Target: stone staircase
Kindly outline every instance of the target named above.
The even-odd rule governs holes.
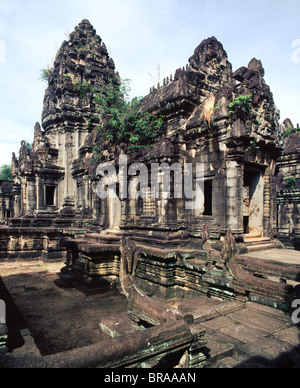
[[[244,241],[248,252],[260,251],[264,250],[275,249],[281,248],[283,246],[276,240],[272,240],[271,238],[252,235],[251,235],[244,237]]]

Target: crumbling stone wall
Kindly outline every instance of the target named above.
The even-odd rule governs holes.
[[[295,128],[291,121],[287,118],[284,122],[281,128],[281,134],[288,134],[288,136],[283,136],[284,147],[282,156],[279,159],[277,165],[278,169],[277,186],[278,193],[277,197],[278,209],[278,231],[280,239],[286,246],[300,248],[300,166],[300,138],[299,127]]]
[[[14,186],[13,182],[5,181],[0,181],[0,224],[4,224],[6,222],[12,217],[14,216]]]
[[[219,237],[226,234],[226,229],[230,227],[238,240],[242,241],[245,234],[243,214],[243,195],[246,177],[249,171],[256,170],[261,175],[262,187],[258,204],[261,214],[259,235],[273,238],[276,234],[276,215],[275,162],[280,154],[280,144],[278,140],[279,126],[279,114],[274,102],[272,94],[264,79],[264,70],[260,61],[252,59],[247,67],[243,67],[234,72],[222,44],[214,37],[205,40],[197,47],[187,66],[176,71],[175,75],[165,79],[163,85],[151,89],[150,94],[143,99],[142,108],[165,116],[164,138],[170,150],[169,154],[163,153],[159,145],[149,154],[145,152],[138,160],[142,162],[178,163],[200,163],[204,165],[205,179],[208,187],[207,197],[208,207],[198,214],[185,210],[185,199],[177,201],[172,198],[161,207],[162,201],[157,201],[155,214],[148,225],[163,228],[174,227],[183,228],[196,235],[204,223],[208,224],[213,235]],[[250,95],[248,114],[238,110],[231,112],[230,107],[238,97]],[[138,227],[141,217],[133,217],[130,225]],[[162,223],[157,222],[161,213],[165,215]]]
[[[15,182],[21,186],[21,202],[17,216],[32,215],[39,213],[66,214],[70,216],[83,213],[90,216],[93,208],[91,195],[92,189],[90,180],[88,179],[89,165],[74,163],[80,156],[80,152],[84,153],[85,141],[96,125],[92,119],[96,112],[96,107],[93,101],[93,95],[82,95],[81,88],[98,88],[113,76],[115,67],[113,61],[109,56],[105,45],[89,22],[84,19],[70,35],[70,39],[64,42],[58,52],[52,70],[48,69],[48,86],[45,93],[42,117],[42,129],[39,123],[35,125],[33,146],[31,151],[27,148],[25,142],[22,142],[19,158],[13,157],[13,173]]]
[[[214,36],[205,40],[196,48],[187,65],[155,87],[143,99],[141,109],[164,116],[163,134],[153,146],[130,156],[129,163],[143,163],[149,169],[152,164],[202,164],[204,168],[205,203],[203,209],[195,211],[186,208],[187,198],[175,198],[173,191],[169,198],[160,197],[152,200],[150,190],[145,198],[136,200],[117,198],[115,204],[97,197],[96,186],[100,178],[95,176],[95,165],[91,165],[94,147],[100,140],[96,122],[91,119],[97,110],[91,94],[82,96],[76,85],[101,87],[115,75],[115,66],[99,36],[87,20],[83,20],[61,47],[49,75],[49,83],[45,95],[42,117],[43,131],[37,123],[32,152],[22,143],[19,160],[14,156],[13,165],[14,180],[20,187],[20,215],[59,214],[63,217],[93,217],[96,225],[104,229],[115,227],[145,236],[149,230],[156,230],[165,236],[175,231],[185,231],[186,235],[197,237],[204,223],[209,225],[212,237],[219,238],[225,235],[229,226],[238,241],[242,242],[246,233],[273,238],[277,232],[275,173],[276,160],[280,154],[279,114],[269,87],[264,80],[264,70],[261,62],[254,58],[247,65],[234,72],[222,45]],[[102,161],[112,163],[118,172],[118,157],[126,152],[126,145],[115,145],[102,151]],[[249,192],[249,213],[258,213],[255,219],[244,215],[245,197],[245,185]],[[239,99],[249,96],[245,110],[238,105]],[[138,182],[138,175],[129,177],[128,184]],[[256,198],[251,204],[251,196]]]

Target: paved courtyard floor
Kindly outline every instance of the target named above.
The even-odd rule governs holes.
[[[0,263],[0,275],[21,317],[12,312],[12,317],[8,314],[9,326],[13,328],[14,332],[10,337],[9,348],[17,354],[24,352],[22,341],[17,340],[23,332],[23,328],[28,328],[34,339],[38,351],[44,356],[92,344],[110,338],[99,329],[99,320],[112,314],[119,314],[127,311],[127,299],[116,290],[109,290],[104,294],[87,296],[75,289],[61,289],[54,284],[54,280],[58,279],[58,275],[64,263],[22,262],[17,263]],[[1,286],[0,288],[0,300],[1,298]]]
[[[300,251],[293,250],[289,249],[268,249],[270,250],[266,250],[260,251],[247,253],[246,256],[255,258],[264,259],[270,261],[279,262],[287,264],[299,265],[300,268]]]
[[[14,341],[11,337],[10,350],[16,356],[30,353],[47,355],[91,344],[109,338],[99,327],[100,320],[111,315],[127,313],[127,299],[116,290],[110,290],[104,294],[87,296],[75,289],[60,289],[53,283],[64,263],[45,263],[37,261],[28,263],[0,263],[0,275],[20,314],[20,317],[12,316],[15,321],[13,327]],[[300,328],[293,323],[290,315],[272,308],[252,303],[245,304],[234,301],[223,302],[202,296],[198,298],[184,300],[176,305],[180,310],[192,312],[195,317],[194,330],[206,330],[205,338],[207,343],[205,351],[208,358],[207,368],[260,367],[300,367]],[[268,252],[251,253],[251,256],[264,259],[297,261],[300,252],[285,250],[273,250]]]

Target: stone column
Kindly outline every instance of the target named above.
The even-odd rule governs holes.
[[[242,165],[240,161],[229,159],[227,162],[227,191],[226,200],[224,197],[224,201],[226,201],[226,209],[227,227],[230,228],[235,235],[243,235],[243,218],[242,214],[243,200],[242,191],[243,193],[243,174]]]
[[[14,212],[13,217],[20,217],[22,214],[21,197],[21,186],[17,184],[14,184],[13,188],[14,206]]]
[[[74,145],[72,137],[72,133],[67,130],[66,129],[65,136],[65,166],[64,164],[65,172],[65,198],[68,197],[74,197],[74,181],[72,175],[71,168],[73,160],[74,162],[73,153],[73,149]]]
[[[36,192],[36,186],[34,178],[27,180],[27,214],[33,214],[36,209],[37,209]]]
[[[264,206],[263,223],[264,235],[270,235],[271,231],[271,182],[270,173],[270,169],[269,167],[265,170],[264,179]]]
[[[42,184],[41,179],[42,178],[38,177],[36,179],[36,197],[37,207],[37,211],[43,210],[44,206],[44,189]]]
[[[226,172],[222,169],[220,169],[215,176],[213,182],[213,214],[217,221],[217,224],[220,225],[220,230],[221,234],[226,234],[227,224],[226,218],[227,212],[227,204],[226,195],[227,191],[226,182],[227,181]]]

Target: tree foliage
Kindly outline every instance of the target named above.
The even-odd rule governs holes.
[[[25,147],[27,148],[28,152],[32,152],[32,144],[27,141],[25,141]]]
[[[141,98],[135,98],[130,100],[129,95],[130,93],[129,80],[122,80],[118,77],[112,77],[108,83],[102,86],[100,91],[86,82],[78,83],[74,85],[74,89],[78,92],[79,97],[84,100],[88,99],[96,105],[98,117],[93,116],[91,119],[98,121],[98,129],[100,136],[99,144],[95,145],[94,152],[99,153],[104,149],[108,148],[113,145],[124,143],[128,144],[128,151],[133,152],[151,145],[153,141],[161,132],[163,121],[163,116],[158,117],[150,113],[141,110]]]
[[[12,166],[5,164],[0,167],[0,180],[7,181],[11,181],[13,180],[11,174],[11,167]]]
[[[236,97],[232,103],[228,106],[229,110],[229,116],[235,114],[239,116],[240,117],[244,117],[250,114],[251,110],[252,99],[252,95],[248,93],[248,95]]]

